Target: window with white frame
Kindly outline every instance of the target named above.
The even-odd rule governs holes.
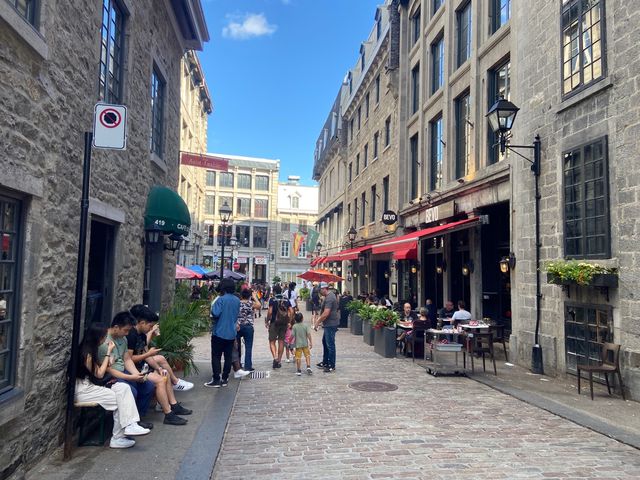
[[[290,241],[286,240],[282,240],[284,241],[281,241],[281,247],[280,256],[284,258],[289,258],[290,256]]]

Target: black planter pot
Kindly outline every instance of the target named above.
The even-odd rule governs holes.
[[[385,327],[381,329],[375,329],[374,350],[376,353],[386,358],[394,358],[396,355],[396,329],[392,327]]]
[[[373,346],[374,344],[375,335],[375,331],[372,327],[371,323],[368,321],[363,321],[363,339],[364,343],[370,346]]]
[[[584,286],[603,287],[609,287],[614,288],[618,287],[618,275],[609,273],[607,274],[594,274],[589,284]],[[547,283],[561,285],[578,285],[576,281],[570,280],[563,280],[558,276],[554,275],[550,273],[547,273]]]
[[[353,335],[362,335],[362,330],[363,322],[359,315],[356,313],[352,313],[351,316],[351,325],[350,330]]]
[[[310,300],[306,300],[306,311],[310,312],[311,311],[313,310],[312,302]]]

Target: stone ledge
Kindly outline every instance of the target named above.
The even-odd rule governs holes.
[[[44,60],[49,60],[49,51],[47,43],[40,33],[29,23],[23,18],[22,18],[14,8],[5,1],[0,2],[0,18],[6,22],[24,42],[28,45]]]
[[[590,86],[562,101],[555,111],[556,114],[559,114],[570,108],[571,108],[594,95],[595,95],[613,86],[613,83],[610,76],[608,76],[598,81]]]
[[[24,413],[25,399],[23,389],[15,388],[0,396],[0,426],[1,426],[15,419]]]

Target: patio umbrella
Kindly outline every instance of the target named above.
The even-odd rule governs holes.
[[[183,279],[198,279],[203,277],[199,274],[187,268],[183,267],[179,265],[176,265],[176,271],[175,278],[180,280]]]
[[[225,279],[226,278],[230,278],[234,280],[244,280],[247,276],[241,273],[232,271],[228,269],[224,269],[223,274]],[[208,277],[213,278],[219,278],[219,271],[215,271],[207,274]]]
[[[203,268],[202,266],[198,265],[192,265],[186,268],[193,271],[198,274],[202,276],[206,276],[208,272],[208,271]]]
[[[314,282],[338,282],[344,280],[344,278],[334,274],[327,270],[323,269],[319,269],[313,270],[313,269],[305,272],[299,275],[298,274],[298,278]]]

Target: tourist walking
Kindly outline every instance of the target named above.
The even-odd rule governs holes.
[[[335,292],[325,281],[320,284],[321,295],[324,297],[322,308],[322,312],[314,328],[317,330],[318,325],[322,325],[324,330],[323,335],[323,358],[322,362],[318,364],[318,367],[323,368],[325,373],[334,373],[336,365],[336,349],[335,338],[338,328],[340,320],[338,301]]]
[[[284,345],[287,328],[293,316],[293,310],[289,301],[282,294],[282,289],[280,285],[275,285],[273,288],[274,297],[270,300],[268,312],[265,321],[265,327],[268,329],[270,350],[273,358],[273,369],[281,368],[281,362],[284,349]]]
[[[245,288],[241,293],[241,298],[239,310],[238,321],[239,328],[237,335],[237,339],[239,351],[241,351],[241,342],[244,338],[245,351],[244,366],[245,371],[250,372],[254,370],[252,366],[252,351],[254,335],[254,311],[260,310],[260,303],[253,298],[251,290]]]
[[[312,375],[310,351],[312,348],[312,338],[309,326],[303,323],[303,314],[299,312],[295,314],[295,322],[292,328],[292,332],[295,350],[296,373],[299,377],[302,373],[301,368],[301,357],[304,355],[306,363],[306,370],[307,374]]]

